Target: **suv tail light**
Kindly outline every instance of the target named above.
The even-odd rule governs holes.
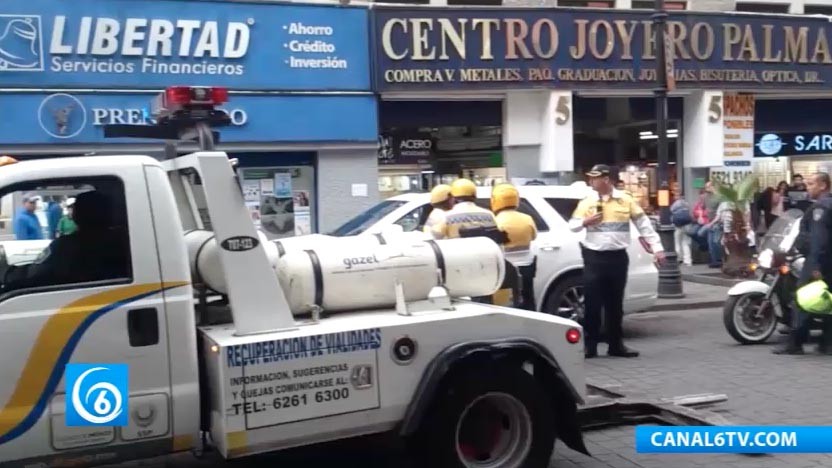
[[[642,247],[648,254],[653,255],[654,253],[652,249],[647,241],[643,236],[639,236],[638,239]]]

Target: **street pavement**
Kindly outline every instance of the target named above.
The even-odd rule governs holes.
[[[626,395],[661,398],[704,393],[727,394],[727,401],[711,408],[733,424],[754,425],[832,425],[832,412],[827,395],[832,387],[832,356],[814,355],[814,345],[808,347],[806,356],[774,356],[769,350],[784,337],[775,333],[770,343],[754,346],[742,346],[735,343],[723,328],[721,308],[695,308],[696,301],[708,302],[726,295],[727,288],[685,283],[686,310],[653,312],[629,315],[625,320],[626,343],[642,352],[641,357],[634,359],[610,358],[602,345],[599,358],[587,361],[588,376],[592,383],[621,386],[617,389]],[[707,467],[734,468],[807,468],[832,466],[832,454],[746,456],[727,454],[663,455],[634,453],[634,427],[625,426],[585,432],[585,436],[592,458],[583,455],[557,444],[551,468],[696,468]],[[345,443],[291,451],[238,462],[288,466],[314,466],[335,463],[342,467],[405,467],[409,465],[394,453],[381,450],[378,442]],[[131,464],[148,467],[177,466],[228,466],[212,457],[202,461],[192,460],[188,454]]]

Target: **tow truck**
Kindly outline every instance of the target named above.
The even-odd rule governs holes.
[[[391,433],[404,438],[428,467],[497,467],[547,467],[556,440],[586,454],[577,413],[586,396],[582,328],[572,320],[469,300],[496,292],[506,275],[501,247],[486,237],[432,241],[404,236],[375,244],[362,239],[316,237],[314,242],[278,245],[254,227],[230,156],[214,149],[219,127],[229,124],[227,114],[217,108],[229,99],[226,88],[171,87],[153,102],[154,124],[105,127],[106,136],[165,140],[165,156],[88,156],[29,161],[0,160],[0,195],[63,188],[73,193],[77,232],[52,241],[33,261],[10,263],[0,248],[0,355],[0,464],[30,467],[89,466],[114,463],[191,450],[197,455],[211,449],[230,459],[372,434]],[[201,150],[181,156],[175,142],[197,139]]]

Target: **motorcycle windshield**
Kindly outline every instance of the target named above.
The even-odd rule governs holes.
[[[795,209],[790,209],[781,216],[776,219],[774,223],[770,226],[763,239],[760,246],[760,252],[766,249],[770,249],[775,253],[788,253],[795,241],[799,228],[799,224],[800,220],[803,215],[802,211]]]

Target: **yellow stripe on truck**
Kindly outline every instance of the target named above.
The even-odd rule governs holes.
[[[166,283],[151,283],[132,285],[110,289],[81,298],[60,309],[46,321],[32,347],[24,368],[17,380],[14,392],[0,412],[0,444],[13,440],[23,434],[37,422],[45,410],[47,403],[62,379],[65,367],[86,330],[99,318],[105,314],[122,306],[153,295],[165,290],[190,284],[185,281]]]

